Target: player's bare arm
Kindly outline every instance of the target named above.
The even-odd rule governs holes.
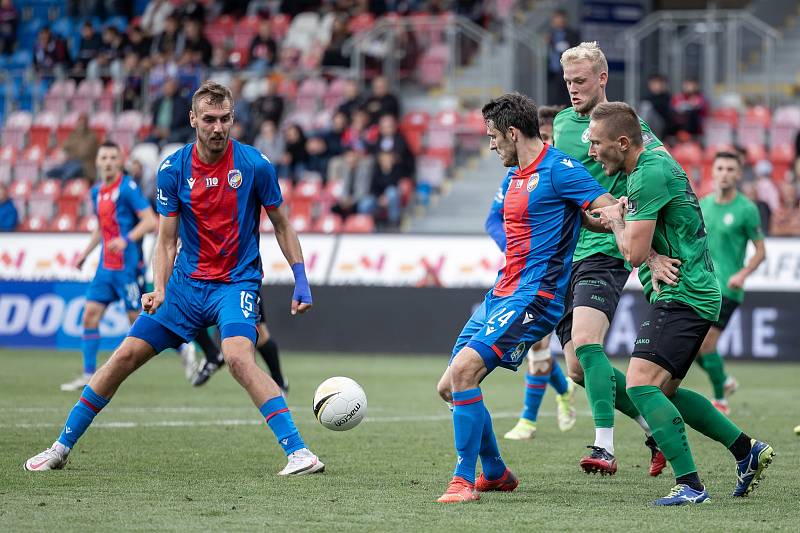
[[[758,267],[766,258],[766,253],[765,244],[763,239],[752,241],[755,248],[755,252],[744,267],[735,274],[729,278],[728,287],[734,289],[742,289],[746,278],[755,271]]]
[[[179,216],[169,217],[161,216],[155,249],[153,263],[154,291],[143,295],[142,300],[143,310],[149,314],[153,314],[164,300],[165,289],[173,270],[177,249],[177,241],[179,222]]]
[[[86,260],[91,253],[100,242],[101,238],[101,231],[98,223],[98,227],[93,230],[91,235],[90,240],[86,247],[79,257],[76,263],[76,268],[81,269]]]
[[[108,247],[110,251],[121,251],[125,249],[129,243],[138,241],[143,238],[145,234],[155,231],[157,224],[157,220],[154,212],[152,208],[148,207],[137,212],[139,221],[127,235],[114,238],[109,242]]]
[[[297,234],[288,219],[283,208],[267,209],[268,216],[274,228],[276,239],[283,254],[295,274],[296,287],[291,306],[291,314],[302,314],[311,309],[312,305],[310,292],[305,276],[304,261],[301,246]]]

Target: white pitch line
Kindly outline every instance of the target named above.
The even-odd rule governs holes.
[[[219,419],[217,420],[166,420],[142,422],[132,421],[120,421],[98,422],[92,424],[92,428],[123,429],[158,427],[192,427],[237,426],[252,426],[265,424],[261,419]],[[363,422],[367,423],[427,422],[449,421],[453,417],[449,412],[435,415],[403,416],[372,417],[368,416]],[[28,429],[51,428],[62,428],[62,423],[35,423],[0,424],[0,429]],[[500,412],[491,414],[493,419],[504,419],[515,418],[519,417],[519,412]],[[539,413],[545,416],[555,416],[554,412]],[[587,412],[582,414],[586,415],[591,414]]]

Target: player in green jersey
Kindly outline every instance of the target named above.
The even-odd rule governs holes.
[[[573,269],[566,301],[566,312],[556,330],[564,350],[569,376],[577,383],[585,387],[595,425],[595,440],[589,455],[581,459],[580,466],[588,473],[614,474],[617,470],[613,436],[615,408],[637,421],[645,431],[647,445],[651,451],[650,475],[658,476],[667,463],[659,451],[645,422],[627,396],[624,374],[612,366],[603,348],[604,340],[614,315],[623,288],[630,274],[630,269],[621,256],[611,235],[594,233],[582,228],[573,260]],[[605,56],[596,43],[585,42],[565,51],[561,58],[565,80],[572,104],[557,115],[553,125],[554,146],[581,162],[599,183],[617,198],[625,194],[626,176],[620,172],[607,176],[598,163],[589,157],[589,115],[597,104],[607,101],[605,89],[608,78],[608,66]],[[655,279],[668,284],[677,279],[677,264],[666,257],[653,255]],[[663,145],[650,131],[646,124],[641,122],[645,135],[644,144],[647,149],[663,149]]]
[[[595,106],[590,121],[590,153],[601,165],[606,175],[612,176],[621,171],[627,175],[627,196],[615,205],[593,210],[603,227],[612,232],[619,250],[631,265],[639,267],[639,274],[650,309],[640,328],[626,376],[628,396],[652,429],[654,437],[673,468],[677,483],[668,495],[653,502],[657,506],[697,504],[708,500],[709,495],[698,475],[685,430],[685,423],[728,448],[737,461],[737,481],[733,496],[746,496],[755,488],[774,455],[771,445],[751,438],[722,414],[703,396],[679,386],[695,358],[710,327],[719,317],[721,295],[707,243],[706,230],[699,204],[685,173],[678,163],[666,153],[645,150],[639,118],[631,107],[621,102],[605,103]],[[652,250],[681,259],[678,284],[652,287],[650,270],[644,262]]]
[[[766,255],[759,212],[755,204],[737,190],[737,185],[742,173],[741,161],[737,154],[729,152],[718,152],[713,160],[712,173],[715,192],[702,199],[700,203],[708,232],[708,244],[722,294],[722,301],[719,319],[714,323],[703,341],[697,362],[707,372],[713,387],[714,397],[713,404],[724,414],[729,415],[728,397],[739,386],[735,378],[726,374],[723,361],[717,350],[717,343],[735,310],[742,303],[744,295],[743,286],[746,279],[763,261]],[[745,254],[748,241],[753,241],[755,252],[745,265]]]

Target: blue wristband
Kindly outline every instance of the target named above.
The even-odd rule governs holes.
[[[312,298],[310,289],[305,270],[304,263],[296,263],[291,266],[295,280],[295,286],[293,294],[293,300],[304,303],[312,304]]]
[[[123,237],[127,244],[132,244],[133,242],[131,238],[127,234]]]

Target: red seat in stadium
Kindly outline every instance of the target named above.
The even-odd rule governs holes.
[[[304,180],[297,183],[293,190],[291,206],[290,210],[291,214],[307,215],[310,219],[313,205],[320,198],[322,191],[322,186],[320,180]]]
[[[733,145],[733,138],[734,128],[729,122],[717,119],[709,119],[704,122],[704,135],[706,145],[719,145],[723,144],[728,145]]]
[[[733,108],[716,108],[711,113],[711,118],[722,122],[726,122],[733,127],[736,127],[739,119],[739,113],[737,109]]]
[[[347,80],[341,78],[337,78],[332,80],[325,95],[323,100],[325,109],[336,109],[342,102],[345,96],[345,88],[347,84]]]
[[[422,150],[424,136],[428,128],[430,120],[428,113],[421,111],[413,111],[404,115],[399,126],[399,129],[407,141],[412,152],[416,155],[420,154]]]
[[[705,149],[703,156],[704,162],[709,163],[713,162],[713,160],[718,152],[724,152],[737,153],[737,151],[733,145],[729,144],[708,144]]]
[[[8,118],[2,131],[2,142],[3,146],[12,146],[21,151],[25,146],[25,138],[31,127],[32,123],[32,117],[31,113],[24,111],[14,111]]]
[[[74,96],[76,88],[76,82],[72,79],[66,79],[64,80],[58,80],[53,83],[44,98],[44,110],[56,113],[63,113],[68,106],[70,99]]]
[[[795,157],[794,148],[792,145],[784,144],[773,144],[770,150],[770,159],[773,164],[780,163],[788,164],[793,162]]]
[[[356,34],[363,33],[370,30],[374,26],[375,20],[374,16],[370,13],[362,13],[349,19],[348,28],[351,33]]]
[[[415,189],[415,185],[413,179],[409,178],[402,178],[398,184],[398,188],[400,193],[402,206],[404,207],[408,206],[413,198],[414,193]]]
[[[5,146],[0,149],[0,183],[9,184],[12,176],[12,170],[16,160],[17,154],[17,150],[12,146]]]
[[[756,105],[748,108],[745,112],[744,119],[759,124],[765,128],[769,128],[771,124],[771,113],[768,107],[761,105]]]
[[[375,231],[375,224],[372,216],[365,214],[355,214],[348,217],[345,221],[342,230],[345,233],[371,233]]]
[[[96,216],[92,215],[86,215],[79,220],[76,226],[76,230],[80,232],[91,232],[98,228],[98,222]]]
[[[312,225],[312,220],[310,214],[306,213],[299,213],[294,211],[289,215],[289,220],[292,226],[296,232],[301,233],[311,231]]]
[[[746,159],[749,164],[752,165],[759,161],[767,158],[767,150],[763,144],[757,144],[751,143],[749,144],[745,144],[746,150]]]
[[[8,194],[11,199],[16,200],[27,201],[31,193],[32,189],[32,183],[28,181],[18,181],[11,182],[11,185],[8,190]]]
[[[285,38],[291,23],[291,18],[284,14],[277,14],[270,19],[270,27],[273,38],[277,41],[281,41]]]
[[[691,142],[687,143],[681,143],[669,149],[669,151],[675,160],[683,166],[698,166],[702,162],[703,156],[703,151],[699,144]]]
[[[48,222],[46,218],[41,216],[29,216],[24,219],[18,228],[21,231],[37,232],[48,231]]]
[[[14,172],[16,180],[23,181],[34,182],[38,180],[44,156],[44,150],[37,146],[32,146],[26,150],[22,157],[17,160]]]
[[[59,180],[53,179],[44,179],[32,190],[32,198],[38,198],[47,199],[51,201],[56,201],[61,195],[62,184]]]
[[[341,217],[337,214],[333,213],[329,213],[319,217],[313,225],[313,232],[332,234],[341,233],[343,224]]]
[[[59,213],[52,221],[50,225],[50,230],[58,232],[74,232],[76,229],[76,218],[73,214],[65,213]]]

